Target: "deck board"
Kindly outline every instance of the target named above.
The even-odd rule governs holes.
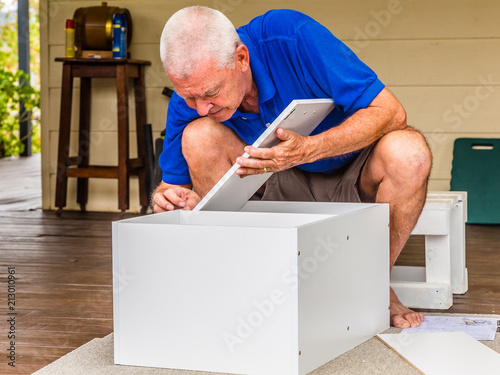
[[[36,154],[30,157],[10,158],[0,158],[0,211],[25,211],[41,209],[42,204],[41,195],[41,154]]]

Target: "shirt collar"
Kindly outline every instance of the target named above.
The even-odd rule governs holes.
[[[250,57],[250,66],[252,73],[253,78],[258,90],[258,100],[259,104],[263,103],[273,98],[276,93],[276,90],[272,81],[268,74],[264,65],[258,57],[258,53],[255,47],[246,36],[246,35],[239,30],[239,35],[244,45],[248,48]]]

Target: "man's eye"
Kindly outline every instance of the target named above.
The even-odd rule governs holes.
[[[211,93],[205,95],[206,97],[211,98],[216,97],[219,93],[219,91]]]

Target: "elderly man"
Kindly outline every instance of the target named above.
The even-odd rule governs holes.
[[[154,212],[178,209],[192,209],[235,162],[242,166],[236,171],[241,177],[266,172],[276,172],[254,198],[269,200],[376,202],[390,203],[390,263],[391,269],[417,221],[424,204],[432,157],[423,135],[407,125],[405,111],[399,102],[384,86],[374,73],[325,28],[306,15],[290,10],[271,10],[237,30],[222,13],[205,7],[190,7],[177,11],[166,24],[161,39],[161,59],[176,91],[169,103],[164,151],[159,159],[164,178],[153,195]],[[257,149],[249,146],[293,99],[332,98],[337,106],[309,137],[303,137],[291,131],[277,129],[277,135],[281,142],[273,148]],[[423,315],[406,308],[391,289],[390,297],[391,325],[403,328],[419,326],[423,320]],[[252,158],[240,158],[247,151]]]

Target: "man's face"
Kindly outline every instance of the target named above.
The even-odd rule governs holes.
[[[233,115],[240,105],[245,95],[246,89],[244,71],[248,68],[239,61],[237,55],[235,55],[235,68],[219,69],[211,58],[187,78],[179,78],[171,77],[176,93],[183,98],[188,106],[196,110],[200,116],[207,116],[215,121],[220,122],[227,120]]]

